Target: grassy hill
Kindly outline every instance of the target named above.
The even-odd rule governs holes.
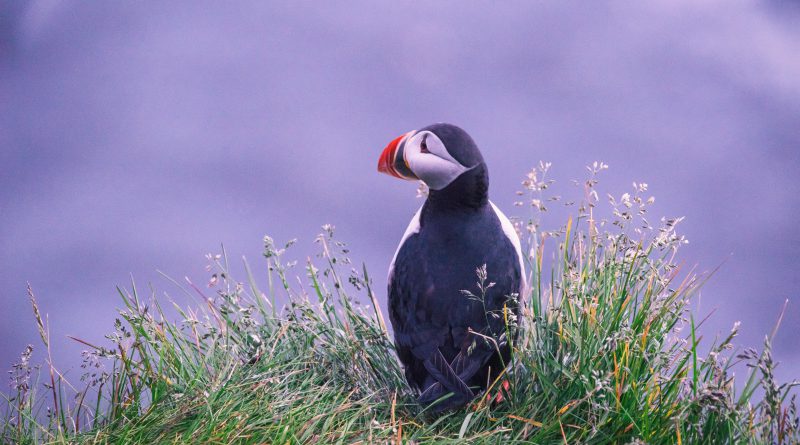
[[[278,246],[269,236],[264,239],[264,263],[253,270],[245,264],[244,278],[234,277],[226,255],[209,256],[211,277],[208,285],[178,284],[196,303],[188,307],[173,306],[180,319],[169,321],[163,306],[172,302],[144,296],[134,287],[119,290],[123,308],[105,345],[80,339],[87,347],[82,381],[68,383],[55,368],[46,363],[37,384],[27,350],[12,371],[12,385],[0,431],[4,443],[463,443],[646,443],[650,444],[799,443],[798,417],[792,385],[775,383],[768,336],[762,351],[736,351],[732,345],[737,325],[724,340],[701,345],[700,324],[688,310],[688,303],[709,275],[682,270],[677,252],[685,240],[675,231],[680,219],[665,219],[652,228],[646,213],[651,202],[645,184],[634,184],[634,191],[609,200],[611,220],[597,218],[596,175],[606,167],[596,162],[581,187],[584,197],[573,206],[575,215],[556,231],[542,230],[538,215],[559,199],[549,195],[548,164],[541,164],[524,180],[519,205],[530,212],[527,218],[517,221],[528,254],[529,288],[520,318],[501,312],[511,335],[518,334],[511,361],[500,380],[509,382],[507,391],[498,380],[466,409],[435,416],[420,409],[403,376],[366,267],[353,268],[345,244],[334,239],[332,227],[326,226],[317,239],[319,255],[301,265],[285,260],[291,243]],[[747,362],[751,374],[738,389],[730,370],[738,362]],[[49,336],[31,290],[30,294],[44,346],[49,349]],[[478,297],[491,282],[478,269],[472,294]],[[266,270],[266,284],[256,279]]]

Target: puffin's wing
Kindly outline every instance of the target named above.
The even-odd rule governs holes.
[[[421,359],[429,357],[433,350],[441,346],[446,334],[450,327],[447,321],[445,311],[435,314],[423,308],[431,305],[424,301],[428,297],[427,292],[431,278],[428,272],[429,268],[424,255],[422,243],[417,234],[411,234],[401,245],[389,276],[388,293],[390,317],[394,330],[396,342],[400,345],[412,348],[415,356]]]
[[[438,382],[437,384],[443,385],[450,391],[456,394],[460,394],[470,398],[474,396],[471,390],[450,365],[438,349],[432,355],[432,356],[424,361],[424,366],[428,371]]]
[[[491,359],[495,363],[491,366],[502,366],[496,357],[499,348],[503,360],[509,360],[509,340],[504,336],[507,330],[506,319],[503,315],[505,309],[518,316],[519,306],[518,300],[526,291],[524,264],[519,238],[512,224],[499,208],[490,202],[492,211],[499,224],[498,243],[490,261],[487,257],[490,281],[496,284],[486,291],[483,308],[490,313],[486,315],[488,331],[481,333],[493,338],[493,342],[481,335],[465,334],[457,347],[458,353],[449,365],[461,381],[470,381],[478,371],[488,365]],[[438,382],[426,388],[420,398],[421,403],[431,402],[443,396],[449,391],[455,392],[452,388],[448,388],[445,381],[437,377]]]
[[[473,395],[471,391],[464,381],[472,377],[488,360],[495,351],[487,351],[474,351],[469,355],[466,348],[458,353],[449,367],[456,376],[456,379],[469,391],[465,392],[460,386],[457,391],[448,384],[447,388],[450,392]],[[436,376],[437,382],[427,387],[418,398],[419,403],[426,404],[432,402],[447,394],[443,385],[444,379]],[[449,380],[453,380],[451,376]]]
[[[422,243],[419,237],[421,207],[411,221],[398,247],[389,269],[388,284],[388,299],[389,313],[394,332],[397,354],[404,366],[407,379],[412,385],[421,388],[430,380],[429,374],[424,365],[424,360],[430,357],[441,345],[446,337],[449,326],[442,320],[434,320],[424,311],[418,311],[420,297],[424,298],[426,284],[424,278],[427,274],[428,266],[425,262]]]
[[[497,346],[479,336],[466,334],[470,327],[498,340],[500,335],[507,330],[502,312],[505,306],[514,313],[518,312],[517,301],[508,297],[522,294],[524,287],[524,272],[518,238],[511,223],[493,204],[491,209],[497,218],[496,248],[491,249],[494,257],[484,260],[489,270],[489,279],[496,284],[489,289],[480,313],[440,310],[425,310],[433,304],[429,294],[435,286],[435,264],[429,264],[420,235],[419,211],[412,220],[397,250],[389,272],[388,294],[390,317],[394,330],[397,353],[404,366],[408,382],[421,389],[434,400],[442,396],[445,388],[452,392],[464,393],[463,388],[454,389],[468,381],[497,354]],[[436,359],[445,352],[443,347],[451,351],[448,356],[454,359],[445,366],[436,366]],[[495,314],[488,317],[488,331],[484,331],[474,320],[486,322],[485,309]],[[506,349],[507,343],[499,347]]]

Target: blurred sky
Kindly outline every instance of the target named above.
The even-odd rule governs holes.
[[[800,9],[795,2],[722,1],[588,2],[287,2],[92,2],[3,0],[0,4],[0,290],[0,362],[7,369],[29,342],[42,354],[24,286],[30,281],[50,322],[57,366],[78,368],[81,347],[65,335],[102,342],[121,304],[114,286],[128,286],[132,273],[140,288],[179,293],[155,271],[205,282],[205,253],[219,251],[220,242],[235,261],[243,255],[259,266],[263,234],[281,241],[299,237],[294,256],[301,259],[316,252],[313,239],[323,223],[335,224],[338,237],[349,243],[356,261],[366,261],[382,292],[386,268],[411,215],[419,205],[414,186],[376,173],[379,152],[396,135],[441,120],[465,127],[481,147],[490,169],[492,199],[510,215],[521,178],[540,159],[552,161],[557,194],[575,196],[569,179],[585,177],[584,165],[601,159],[612,167],[601,176],[601,191],[621,195],[634,180],[647,182],[657,199],[650,216],[687,216],[679,229],[692,241],[682,252],[686,264],[706,271],[725,263],[703,290],[698,318],[716,309],[705,329],[708,338],[742,320],[740,345],[759,346],[788,298],[790,305],[774,347],[782,379],[800,376],[800,283],[797,258],[800,250]]]

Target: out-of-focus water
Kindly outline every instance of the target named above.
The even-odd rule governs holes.
[[[313,238],[323,223],[335,223],[338,236],[349,243],[354,259],[368,263],[379,289],[384,289],[386,268],[407,223],[417,206],[413,184],[395,181],[374,171],[380,151],[395,135],[438,121],[454,122],[472,133],[490,166],[492,199],[510,215],[522,175],[541,158],[552,162],[557,194],[576,193],[568,180],[583,177],[585,164],[601,159],[612,166],[601,178],[601,190],[620,195],[635,181],[646,181],[657,200],[650,216],[687,216],[680,229],[691,241],[682,254],[686,266],[707,270],[724,263],[702,293],[698,316],[717,310],[705,327],[708,338],[742,320],[740,345],[758,346],[775,321],[785,298],[792,301],[774,345],[782,379],[800,375],[800,298],[798,273],[800,197],[800,11],[790,3],[740,2],[556,3],[466,4],[462,2],[412,3],[137,3],[33,1],[0,3],[0,298],[0,362],[7,368],[29,342],[42,352],[24,288],[30,281],[50,322],[56,363],[78,374],[81,346],[65,338],[66,334],[97,341],[114,326],[117,285],[127,286],[132,274],[145,295],[151,282],[157,294],[177,291],[155,271],[204,282],[205,253],[219,251],[221,242],[234,261],[244,254],[257,265],[264,233],[278,240],[300,239],[294,255],[301,260],[315,251]],[[568,213],[562,210],[551,217],[551,226],[562,223]]]

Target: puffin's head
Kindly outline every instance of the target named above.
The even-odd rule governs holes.
[[[378,164],[378,171],[398,178],[412,180],[421,179],[431,190],[442,190],[464,173],[473,169],[484,162],[481,154],[471,137],[462,129],[454,125],[443,123],[439,123],[406,133],[391,141],[381,154]]]

